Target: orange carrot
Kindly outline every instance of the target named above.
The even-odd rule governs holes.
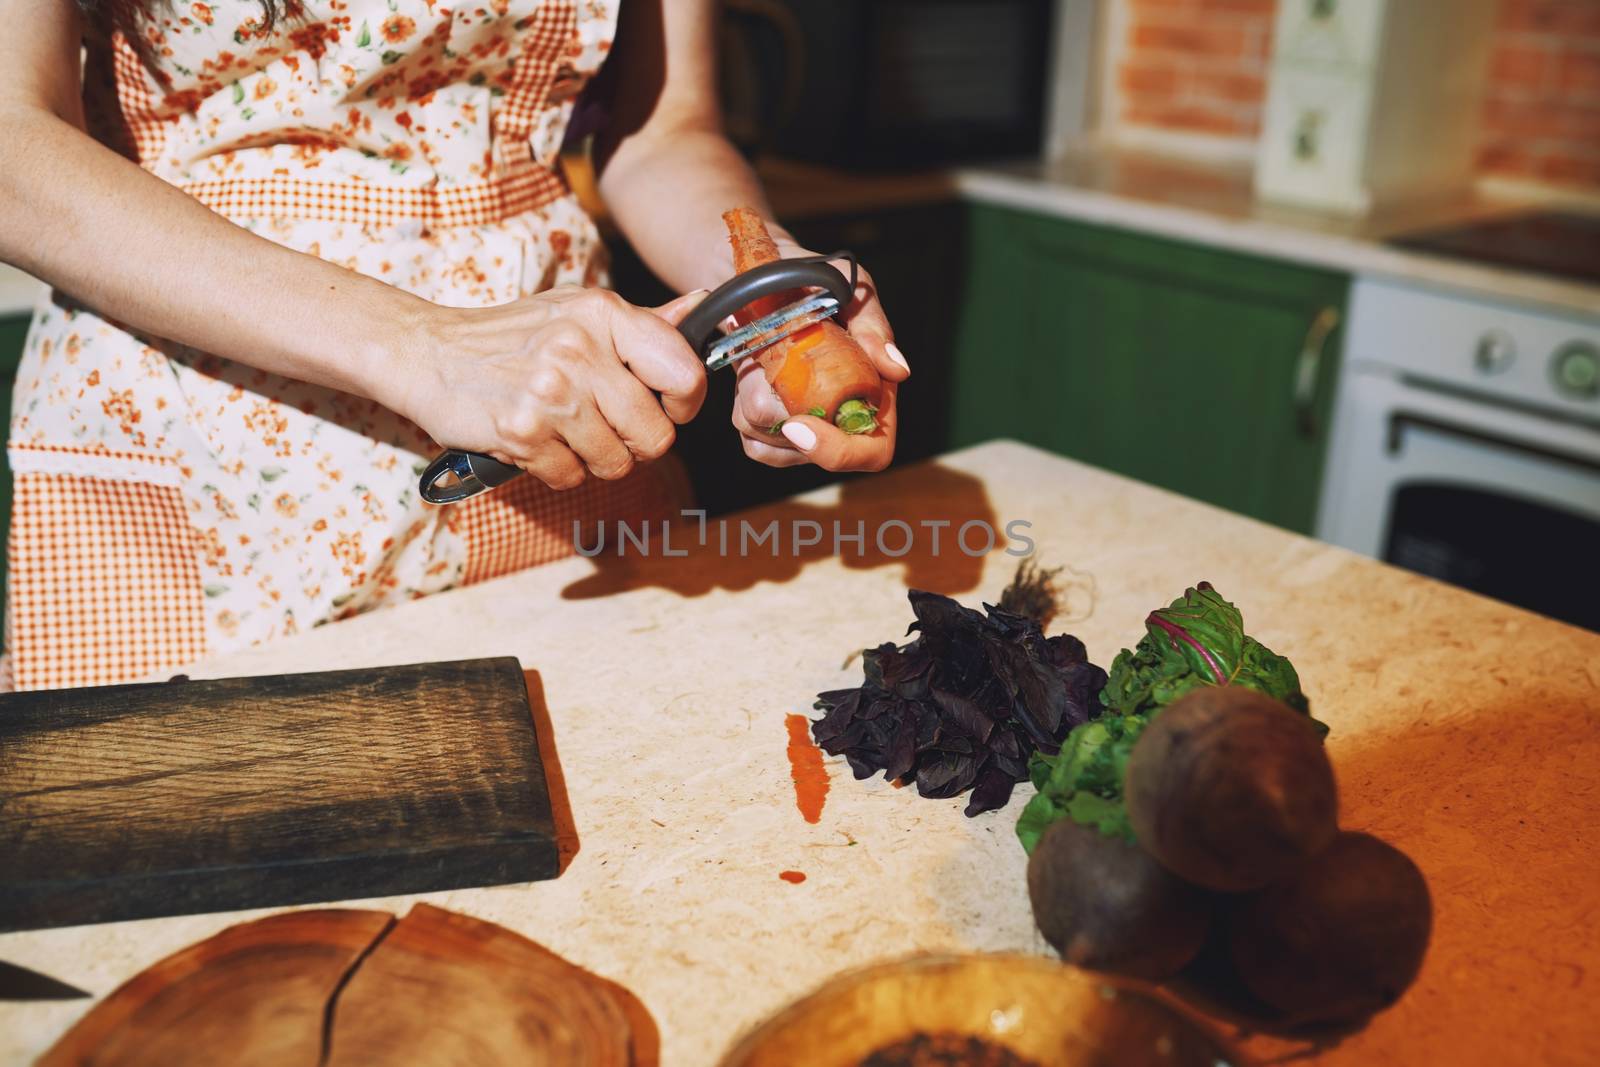
[[[869,357],[838,323],[830,319],[804,329],[760,351],[756,356],[768,381],[791,415],[809,414],[824,418],[849,433],[868,433],[877,428],[876,414],[882,391],[882,381]],[[736,273],[781,258],[761,216],[749,208],[738,208],[722,215],[729,232]],[[734,317],[740,326],[803,298],[801,291],[768,295],[749,304]]]

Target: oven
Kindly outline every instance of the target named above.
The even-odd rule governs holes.
[[[1589,629],[1600,630],[1600,320],[1492,304],[1392,282],[1360,278],[1352,289],[1349,330],[1318,523],[1319,537],[1371,556]]]

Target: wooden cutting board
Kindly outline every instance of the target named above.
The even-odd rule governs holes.
[[[358,898],[535,880],[559,873],[555,828],[523,671],[513,657],[317,673],[38,692],[0,698],[0,931]]]
[[[578,967],[528,939],[495,924],[422,904],[397,922],[388,912],[326,909],[281,914],[233,927],[158,962],[101,1001],[38,1062],[41,1067],[185,1067],[226,1063],[237,1067],[421,1067],[561,1065],[565,1067],[651,1067],[658,1061],[658,1036],[648,1012],[627,990]]]

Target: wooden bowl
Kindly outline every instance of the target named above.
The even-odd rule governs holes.
[[[1089,972],[1047,958],[1015,955],[921,956],[845,974],[779,1013],[742,1039],[722,1061],[722,1067],[856,1067],[871,1054],[921,1033],[971,1036],[1002,1046],[1040,1067],[1188,1067],[1224,1067],[1242,1064],[1241,1058],[1194,1018],[1147,985]]]

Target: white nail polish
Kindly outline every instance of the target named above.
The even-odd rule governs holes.
[[[886,353],[892,361],[902,368],[909,374],[910,372],[909,364],[900,349],[892,342],[885,345]]]
[[[783,434],[794,446],[803,451],[808,451],[816,446],[816,436],[813,430],[805,424],[787,420],[780,429]]]

